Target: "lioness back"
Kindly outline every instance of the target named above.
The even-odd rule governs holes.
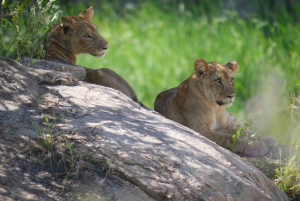
[[[157,111],[162,114],[166,111],[165,110],[168,106],[167,101],[168,103],[169,99],[171,99],[177,90],[177,87],[170,89],[162,92],[157,95],[154,106],[154,110]]]
[[[224,65],[214,62],[207,63],[204,59],[197,59],[194,64],[194,73],[186,80],[177,87],[161,92],[157,97],[154,104],[154,109],[167,118],[175,121],[190,128],[221,146],[228,149],[233,145],[233,141],[232,136],[241,126],[232,115],[226,112],[225,108],[230,106],[233,104],[235,96],[234,83],[234,74],[238,69],[238,65],[236,61],[230,62]],[[240,139],[234,144],[234,148],[239,152],[254,156],[263,155],[268,151],[267,147],[263,144],[256,144],[250,147],[245,139]]]
[[[131,86],[121,77],[118,74],[111,70],[106,68],[101,68],[103,69],[93,70],[88,69],[86,70],[87,74],[85,81],[95,84],[108,87],[113,88],[121,92],[135,101],[138,102],[138,101],[137,97]]]
[[[181,104],[184,102],[186,96],[181,93],[184,93],[187,91],[185,90],[187,86],[185,81],[177,87],[164,91],[157,95],[154,105],[154,110],[158,112],[164,116],[183,125],[187,126],[187,122],[184,118],[184,116],[181,112],[180,107],[177,106]]]

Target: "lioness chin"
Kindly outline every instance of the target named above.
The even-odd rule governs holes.
[[[268,149],[264,143],[265,139],[269,146],[275,146],[277,141],[273,138],[268,138],[264,139],[262,143],[257,142],[253,146],[248,144],[247,139],[238,139],[234,144],[232,137],[242,125],[238,123],[236,119],[226,111],[226,107],[232,106],[235,97],[234,82],[234,73],[239,70],[238,64],[235,60],[224,65],[214,62],[207,63],[204,59],[197,59],[194,64],[194,73],[177,87],[161,92],[156,98],[154,106],[154,110],[166,117],[188,127],[225,148],[230,149],[234,145],[234,149],[238,152],[253,156],[257,156],[266,154]]]
[[[96,57],[103,58],[108,48],[108,42],[99,34],[96,26],[92,22],[94,10],[91,6],[78,16],[61,17],[62,24],[58,23],[51,27],[47,33],[46,48],[46,60],[56,61],[76,65],[76,56],[79,54],[89,54]],[[132,88],[123,78],[113,71],[109,69],[101,69],[93,70],[86,68],[87,75],[84,81],[112,88],[121,92],[133,100],[139,103],[136,95]]]

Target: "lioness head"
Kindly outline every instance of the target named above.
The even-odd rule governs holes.
[[[234,101],[235,94],[234,85],[234,73],[239,70],[238,63],[235,61],[230,62],[225,65],[222,65],[218,63],[212,62],[207,63],[204,59],[197,59],[194,64],[194,73],[191,78],[195,83],[197,88],[203,91],[205,97],[211,102],[216,102],[218,105],[228,107],[232,105]]]
[[[74,16],[62,17],[61,22],[53,26],[50,30],[48,36],[47,43],[49,43],[49,47],[47,49],[47,56],[61,59],[70,63],[76,62],[76,55],[84,53],[90,54],[100,58],[104,56],[106,51],[108,47],[107,41],[99,34],[96,26],[92,22],[94,11],[91,6],[78,16]]]

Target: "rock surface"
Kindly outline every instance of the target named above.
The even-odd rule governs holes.
[[[247,200],[282,201],[290,199],[276,185],[261,172],[249,163],[245,162],[238,156],[208,140],[191,130],[165,118],[153,111],[144,109],[121,93],[112,89],[79,81],[76,86],[49,85],[39,85],[36,77],[29,73],[27,68],[16,62],[8,59],[0,58],[0,173],[0,200],[126,200],[130,201],[139,200]]]
[[[53,71],[64,72],[71,73],[73,77],[79,81],[81,81],[85,80],[86,74],[86,72],[84,68],[80,66],[76,66],[66,63],[62,63],[53,61],[37,60],[32,59],[28,58],[24,58],[21,62],[23,65],[36,69],[50,70]]]

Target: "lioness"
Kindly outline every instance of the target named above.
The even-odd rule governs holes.
[[[234,73],[239,70],[238,63],[235,61],[230,62],[225,65],[213,62],[208,63],[202,59],[197,59],[194,64],[194,73],[186,80],[177,87],[168,90],[160,93],[155,100],[154,110],[166,117],[188,127],[220,145],[221,146],[228,149],[233,145],[233,141],[232,136],[241,126],[232,115],[226,112],[225,108],[230,106],[233,104],[235,96],[234,83]],[[266,146],[272,146],[276,144],[275,138],[266,138],[264,143],[257,143],[252,146],[248,145],[248,142],[244,139],[238,139],[234,147],[238,152],[253,156],[263,155],[267,153],[268,149]]]
[[[47,33],[46,48],[46,60],[64,62],[76,65],[76,55],[86,53],[100,58],[103,58],[108,48],[108,43],[98,32],[97,27],[92,22],[94,10],[91,6],[78,16],[61,17],[62,24],[58,23],[51,27]],[[130,85],[125,80],[112,70],[108,69],[102,69],[92,70],[86,68],[87,75],[85,81],[92,83],[116,89],[123,93],[135,101],[138,102],[137,96]]]

